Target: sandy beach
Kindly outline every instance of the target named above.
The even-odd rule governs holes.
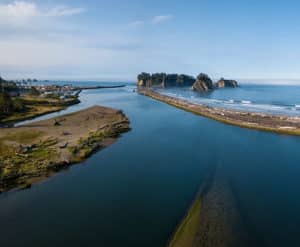
[[[141,94],[166,103],[189,112],[209,118],[223,123],[251,129],[273,132],[280,134],[295,135],[300,135],[300,117],[290,116],[286,116],[274,115],[263,113],[240,111],[206,106],[206,105],[197,104],[181,99],[173,97],[160,94],[151,89],[147,88],[139,88],[139,93]]]

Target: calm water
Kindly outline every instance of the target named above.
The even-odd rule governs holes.
[[[162,93],[169,95],[183,98],[193,102],[206,104],[212,106],[228,108],[240,110],[250,111],[265,112],[275,114],[296,115],[300,115],[300,86],[292,85],[259,85],[242,83],[239,87],[234,89],[230,88],[215,90],[210,93],[200,94],[191,90],[190,88],[171,88],[162,90],[158,90]]]
[[[167,239],[191,202],[208,170],[217,165],[222,166],[233,190],[244,221],[250,234],[257,240],[258,246],[299,246],[300,222],[300,138],[272,134],[229,126],[182,111],[164,104],[133,93],[131,86],[126,88],[89,91],[83,92],[81,96],[82,103],[72,107],[67,111],[77,110],[93,104],[100,104],[123,109],[130,119],[132,130],[121,137],[114,145],[94,155],[82,164],[73,167],[27,190],[0,195],[0,218],[1,246],[95,246],[116,247],[165,246]]]

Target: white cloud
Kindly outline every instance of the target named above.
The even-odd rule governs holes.
[[[44,14],[47,16],[57,17],[62,16],[70,16],[79,14],[84,12],[86,10],[83,8],[68,8],[63,6],[59,6],[47,11],[49,12]]]
[[[144,21],[138,20],[130,23],[129,22],[129,27],[139,27],[144,25],[146,23]]]
[[[69,16],[79,14],[85,11],[85,9],[83,8],[71,8],[63,6],[57,6],[50,8],[44,9],[32,2],[22,1],[14,1],[14,2],[7,4],[0,4],[0,19],[9,18],[20,18],[45,17],[52,17]]]
[[[135,28],[144,26],[152,23],[153,24],[157,24],[168,21],[174,18],[173,17],[173,16],[169,14],[170,15],[158,15],[153,17],[149,20],[137,20],[132,22],[127,25],[130,27],[131,27]]]
[[[154,16],[152,19],[152,23],[157,24],[171,20],[173,17],[172,15],[157,15],[159,16]]]
[[[4,5],[0,5],[0,16],[13,17],[30,17],[38,15],[38,11],[37,7],[34,3],[30,3],[18,1],[13,2],[15,3]]]

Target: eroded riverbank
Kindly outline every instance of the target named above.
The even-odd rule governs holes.
[[[129,120],[121,111],[110,108],[98,106],[94,106],[87,109],[55,118],[41,121],[26,125],[21,127],[1,129],[0,136],[0,192],[19,187],[27,187],[36,182],[69,165],[80,162],[86,158],[92,153],[97,150],[108,146],[114,142],[120,134],[129,130]]]
[[[285,116],[273,115],[262,113],[246,112],[226,109],[206,106],[206,105],[197,104],[181,99],[161,94],[151,89],[147,88],[139,88],[138,91],[141,94],[166,103],[168,104],[187,111],[227,124],[233,125],[245,128],[254,129],[265,131],[273,132],[281,134],[296,135],[300,135],[300,117],[293,117]]]

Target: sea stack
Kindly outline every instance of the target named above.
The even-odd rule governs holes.
[[[139,74],[137,78],[137,86],[148,87],[156,87],[160,88],[173,87],[191,87],[194,83],[196,81],[194,77],[192,76],[187,75],[183,74],[175,74],[157,73],[153,73],[153,74],[142,72],[144,73]]]
[[[152,85],[151,79],[151,75],[148,73],[142,72],[144,73],[139,74],[137,78],[137,84],[138,86],[151,87]]]
[[[138,75],[137,80],[137,87],[156,88],[182,87],[191,87],[194,91],[201,92],[207,92],[215,89],[228,87],[233,88],[238,87],[238,83],[234,80],[230,80],[222,78],[218,81],[214,83],[208,75],[204,73],[200,73],[196,78],[192,76],[183,74],[176,74],[158,73],[154,73],[150,74],[150,73],[143,72]]]
[[[220,88],[229,87],[234,88],[238,87],[238,85],[237,81],[233,80],[226,80],[228,79],[221,78],[215,85],[216,88]]]
[[[206,92],[210,90],[213,90],[214,87],[213,82],[207,74],[201,73],[197,76],[197,79],[195,83],[193,84],[192,89],[195,91],[202,92]]]

